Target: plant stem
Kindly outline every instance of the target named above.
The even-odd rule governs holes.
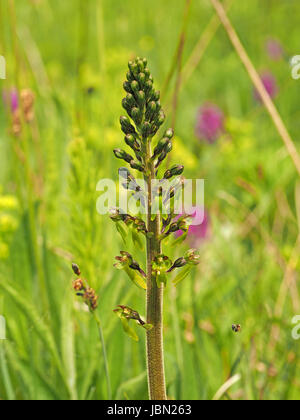
[[[106,379],[107,385],[107,390],[108,400],[112,400],[112,394],[110,377],[108,365],[108,361],[106,347],[103,332],[102,325],[99,317],[95,314],[94,315],[95,319],[97,323],[100,341],[101,343],[103,356],[105,372]]]
[[[162,285],[160,289],[157,285],[156,279],[152,274],[152,263],[155,257],[161,253],[161,241],[158,239],[160,235],[160,216],[158,215],[152,221],[152,195],[151,180],[155,178],[155,170],[153,162],[151,160],[151,140],[148,140],[146,150],[147,175],[145,177],[148,189],[147,219],[148,231],[152,233],[152,237],[147,239],[147,282],[146,303],[147,323],[153,325],[153,328],[147,332],[146,346],[147,350],[147,367],[149,395],[150,400],[167,400],[166,394],[164,364],[163,339],[163,295],[164,289]]]

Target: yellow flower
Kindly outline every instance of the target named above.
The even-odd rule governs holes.
[[[0,196],[0,210],[17,210],[19,206],[18,204],[18,200],[13,196],[8,195],[6,196]]]
[[[2,214],[0,217],[0,232],[6,233],[7,232],[13,232],[15,231],[17,227],[17,223],[16,219],[12,216],[8,214]]]

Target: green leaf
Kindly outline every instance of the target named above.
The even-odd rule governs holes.
[[[124,331],[130,338],[137,342],[139,341],[138,335],[136,333],[134,329],[130,327],[129,322],[129,320],[124,317],[120,317]]]
[[[138,248],[142,251],[144,250],[144,245],[141,239],[139,234],[136,232],[134,228],[132,228],[132,238],[134,246]]]
[[[183,270],[182,269],[178,275],[177,275],[173,281],[173,284],[176,286],[186,278],[189,274],[192,268],[191,266],[186,266]]]
[[[119,222],[116,222],[116,226],[117,230],[121,237],[124,243],[125,244],[126,244],[126,240],[128,235],[127,229],[125,229],[123,225]]]
[[[143,277],[140,276],[137,272],[133,270],[128,267],[125,267],[125,270],[127,274],[133,283],[138,287],[144,290],[148,289],[147,288],[147,285]]]

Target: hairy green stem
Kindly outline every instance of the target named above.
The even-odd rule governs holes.
[[[152,263],[155,257],[161,253],[161,241],[158,239],[160,235],[160,216],[158,215],[152,221],[152,201],[151,180],[155,178],[155,170],[153,162],[150,160],[151,154],[151,148],[150,141],[148,141],[146,153],[147,171],[146,179],[148,190],[147,219],[148,231],[152,233],[152,237],[147,239],[147,292],[146,303],[147,323],[153,325],[153,328],[147,332],[146,346],[147,350],[147,370],[148,376],[149,398],[152,400],[166,400],[165,374],[164,369],[163,334],[163,295],[164,289],[162,285],[159,289],[157,285],[156,279],[152,274]]]

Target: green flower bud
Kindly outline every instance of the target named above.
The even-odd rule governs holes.
[[[167,137],[163,137],[158,143],[155,149],[154,150],[153,158],[154,158],[160,154],[165,148],[169,142],[169,139]]]
[[[163,110],[161,110],[158,117],[156,121],[156,123],[158,126],[159,127],[164,123],[166,118]]]
[[[173,265],[168,271],[168,273],[169,273],[178,268],[181,268],[187,265],[187,263],[186,259],[182,257],[182,258],[177,259]]]
[[[145,93],[143,91],[139,91],[136,96],[137,96],[137,101],[140,108],[143,108],[145,104],[146,99],[145,97]]]
[[[143,63],[142,59],[137,59],[137,65],[140,72],[143,72],[145,67],[144,65],[144,61]]]
[[[126,99],[127,103],[132,107],[136,106],[136,102],[134,96],[130,93],[128,93],[125,99]]]
[[[180,258],[176,260],[174,264],[175,269],[176,268],[180,268],[184,267],[187,263],[185,259],[184,258]]]
[[[146,77],[146,80],[148,80],[150,76],[150,74],[151,74],[149,69],[146,67],[145,66],[144,73]]]
[[[131,116],[134,121],[138,127],[138,124],[139,126],[142,120],[142,113],[139,108],[135,107],[131,110]]]
[[[131,82],[125,81],[123,85],[124,90],[127,92],[131,94],[132,92],[131,86],[130,83]]]
[[[160,91],[156,91],[153,96],[153,100],[155,101],[159,101],[160,99]]]
[[[138,82],[139,82],[141,87],[143,87],[143,85],[144,85],[146,81],[146,77],[145,73],[141,72],[143,73],[139,73],[139,75],[137,77]]]
[[[145,115],[147,121],[151,121],[156,112],[157,108],[156,102],[152,101],[147,105],[147,109]]]
[[[169,138],[171,140],[174,136],[174,130],[171,128],[169,128],[165,133],[165,135],[164,136]]]
[[[126,134],[136,134],[135,128],[134,127],[130,122],[129,118],[125,116],[121,116],[120,118],[120,122],[122,131]]]
[[[168,142],[164,150],[165,150],[166,153],[170,153],[172,150],[173,146],[171,141],[168,141]]]
[[[174,176],[178,176],[182,174],[184,170],[184,166],[180,165],[175,165],[170,169],[166,171],[164,175],[164,179],[169,179],[173,177]]]
[[[161,111],[162,108],[160,100],[156,100],[156,106],[157,112]]]
[[[129,161],[131,168],[132,168],[141,172],[143,172],[145,168],[144,165],[139,162],[136,161],[132,159],[130,163]]]
[[[131,83],[134,79],[134,77],[131,72],[127,72],[126,77],[129,83]]]
[[[158,160],[155,166],[156,170],[160,165],[163,161],[164,161],[167,156],[168,153],[164,150],[158,158]]]
[[[122,105],[125,110],[126,110],[129,115],[130,115],[131,111],[131,107],[127,101],[125,97],[122,101]]]
[[[125,136],[125,143],[135,151],[140,151],[141,149],[141,147],[139,143],[133,135],[129,134]]]
[[[148,101],[152,101],[159,102],[160,98],[160,92],[154,90],[154,88],[153,86],[150,92],[149,90],[148,97]]]
[[[153,122],[151,129],[151,133],[150,134],[152,138],[155,134],[156,134],[159,129],[159,127],[154,123]]]
[[[135,80],[131,82],[131,88],[133,92],[137,93],[139,90],[139,83]]]
[[[133,76],[137,76],[139,72],[139,69],[137,63],[132,61],[129,61],[128,66],[130,71]]]
[[[149,80],[145,83],[145,87],[144,90],[147,98],[148,100],[151,94],[153,89],[153,83]]]
[[[81,272],[79,266],[77,264],[73,263],[72,265],[72,269],[75,275],[76,274],[78,276],[82,275],[81,274]]]
[[[128,163],[130,163],[133,159],[133,157],[125,152],[124,150],[120,149],[116,149],[115,148],[114,153],[116,157],[116,158],[124,160]]]
[[[142,133],[143,138],[145,138],[149,137],[149,136],[151,132],[151,125],[147,121],[143,123],[141,131]]]
[[[123,158],[125,152],[121,149],[116,149],[115,148],[114,153],[116,157],[116,158],[120,159],[124,159]]]

